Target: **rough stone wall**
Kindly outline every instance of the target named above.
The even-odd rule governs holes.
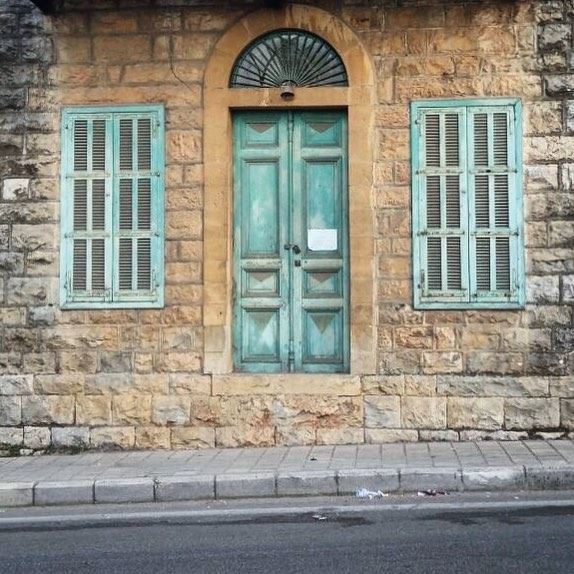
[[[377,224],[378,375],[321,378],[313,388],[295,375],[263,383],[254,376],[212,378],[202,373],[202,231],[203,225],[202,136],[202,76],[209,53],[224,30],[262,3],[248,0],[233,2],[151,0],[67,1],[61,15],[45,18],[26,0],[5,0],[0,6],[0,282],[0,445],[25,452],[53,447],[184,447],[460,439],[484,437],[515,438],[542,433],[563,434],[574,429],[574,158],[574,76],[571,72],[574,7],[570,0],[504,2],[344,0],[311,3],[334,12],[356,32],[371,55],[377,78],[375,183],[372,201]],[[413,97],[518,96],[524,100],[525,189],[528,302],[525,311],[416,311],[412,309],[408,103]],[[59,116],[62,105],[153,103],[166,104],[166,308],[158,311],[61,311],[58,307],[59,191]]]

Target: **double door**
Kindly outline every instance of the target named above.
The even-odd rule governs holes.
[[[349,367],[349,268],[347,158],[347,116],[341,112],[290,112],[245,112],[234,115],[234,366],[236,371],[253,372],[347,372]]]

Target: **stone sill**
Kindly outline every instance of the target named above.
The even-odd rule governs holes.
[[[292,373],[280,374],[256,374],[237,373],[224,375],[212,374],[212,394],[225,396],[234,395],[283,395],[287,394],[314,395],[361,396],[361,381],[359,375],[339,374],[296,374]]]

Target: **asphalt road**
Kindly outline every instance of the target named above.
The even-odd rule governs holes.
[[[300,507],[307,502],[289,502],[287,508],[270,507],[252,511],[247,505],[238,511],[178,512],[168,509],[159,514],[137,513],[133,507],[114,508],[111,514],[101,514],[95,519],[95,509],[84,515],[75,510],[57,509],[43,512],[40,522],[28,513],[23,523],[5,521],[16,514],[0,513],[0,574],[170,573],[300,573],[415,573],[568,573],[574,572],[574,501],[524,504],[510,498],[507,502],[469,504],[465,501],[400,507],[383,500],[374,505],[361,507]],[[60,514],[54,519],[50,512]]]

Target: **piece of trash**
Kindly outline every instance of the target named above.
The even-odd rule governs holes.
[[[317,461],[317,458],[313,456],[308,460],[313,461]]]
[[[319,514],[315,514],[311,517],[315,520],[319,521],[323,521],[327,520],[327,517],[323,515]]]
[[[367,498],[370,500],[377,498],[381,498],[388,497],[389,495],[380,490],[376,491],[371,491],[365,488],[361,488],[356,490],[356,497],[361,498]]]
[[[430,489],[428,489],[424,491],[418,491],[417,495],[422,497],[425,496],[429,496],[433,497],[439,495],[448,495],[448,492],[440,490]]]

